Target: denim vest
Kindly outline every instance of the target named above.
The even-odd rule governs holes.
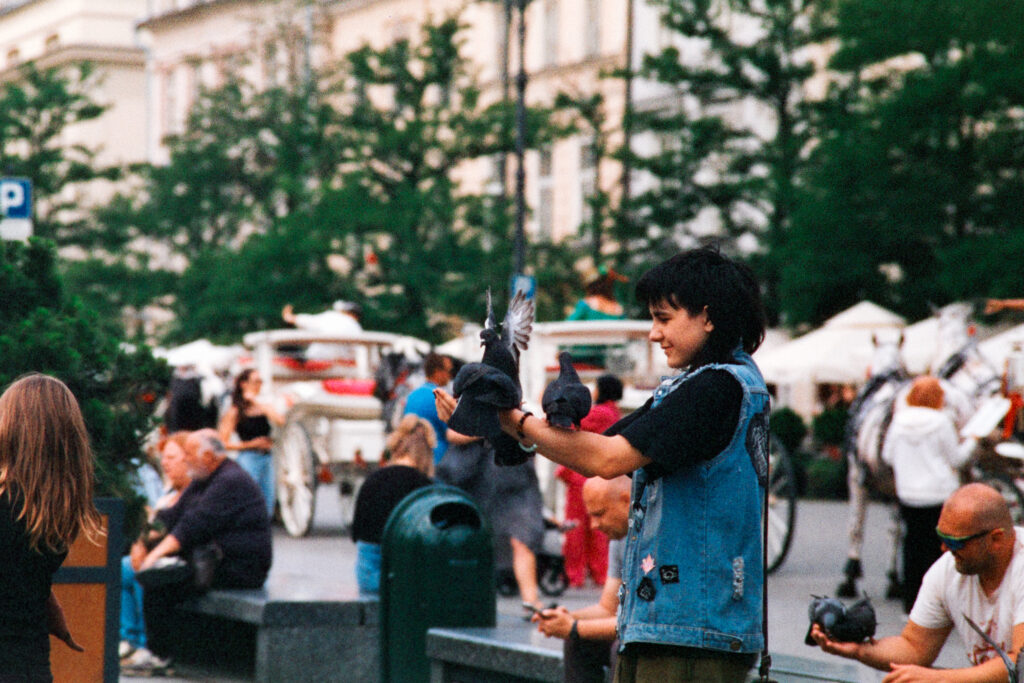
[[[649,479],[644,468],[634,472],[630,516],[618,618],[618,632],[622,646],[632,642],[656,643],[738,653],[755,653],[763,648],[762,619],[762,577],[761,506],[767,475],[769,396],[762,376],[750,356],[738,350],[733,354],[737,364],[708,365],[664,383],[655,393],[654,411],[664,396],[707,368],[727,370],[740,382],[743,392],[738,424],[729,445],[711,460],[686,465],[661,478]]]

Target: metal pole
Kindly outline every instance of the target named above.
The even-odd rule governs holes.
[[[516,115],[516,138],[515,142],[517,162],[515,196],[515,267],[514,274],[518,276],[524,274],[526,245],[525,240],[525,168],[524,164],[526,128],[525,94],[527,79],[525,67],[525,12],[527,0],[517,0],[519,12],[519,24],[518,28],[519,70],[516,78],[517,92]]]

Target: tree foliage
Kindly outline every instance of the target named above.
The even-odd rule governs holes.
[[[707,239],[709,226],[715,228],[715,239],[731,247],[743,235],[755,235],[764,250],[783,244],[795,205],[795,183],[803,162],[801,154],[813,134],[802,90],[814,67],[802,55],[806,47],[825,39],[831,30],[822,9],[828,3],[800,0],[657,0],[662,22],[674,38],[660,53],[645,55],[639,77],[659,86],[653,101],[639,103],[631,124],[639,142],[634,150],[624,150],[628,162],[638,173],[641,189],[624,208],[619,234],[635,253],[638,248],[652,255]],[[769,284],[769,300],[773,304],[778,265],[772,258],[760,259],[762,275]],[[641,152],[645,140],[650,152]]]
[[[1010,254],[1024,242],[1019,218],[1024,207],[1024,126],[1020,114],[1024,96],[1021,34],[1007,27],[1020,25],[1023,9],[1016,4],[986,0],[981,2],[848,0],[839,4],[838,22],[839,50],[830,62],[838,76],[825,109],[830,124],[814,154],[803,207],[793,229],[792,242],[779,256],[791,265],[783,276],[784,304],[792,313],[792,322],[817,322],[852,302],[865,296],[914,318],[926,314],[928,303],[941,304],[957,298],[1019,295],[1019,268]]]
[[[89,93],[99,79],[90,63],[62,69],[40,69],[31,61],[18,68],[18,77],[0,85],[0,170],[5,175],[27,177],[33,182],[33,229],[36,236],[54,240],[60,246],[71,244],[87,248],[104,241],[103,231],[91,230],[86,213],[81,208],[80,184],[99,179],[113,179],[119,176],[117,169],[101,167],[96,160],[97,150],[84,145],[67,145],[64,139],[67,127],[97,119],[106,109],[94,101]]]
[[[485,106],[467,60],[461,54],[463,25],[454,17],[424,27],[416,40],[401,40],[382,48],[361,47],[315,75],[259,91],[239,77],[201,95],[190,115],[184,132],[169,139],[170,164],[138,169],[141,190],[118,198],[100,217],[188,259],[186,270],[172,282],[178,320],[173,338],[209,337],[235,341],[242,332],[278,325],[281,306],[290,302],[299,310],[316,310],[341,297],[361,303],[365,326],[441,340],[451,315],[479,317],[486,285],[503,290],[510,271],[510,218],[501,197],[461,188],[457,177],[460,166],[511,150],[506,105]],[[562,131],[549,111],[535,107],[528,112],[529,145],[537,145]],[[134,265],[145,267],[150,257],[137,253]]]
[[[157,400],[164,392],[169,374],[166,364],[153,358],[148,349],[125,347],[117,330],[111,328],[78,298],[69,294],[58,271],[54,244],[34,237],[28,243],[0,242],[0,297],[6,304],[0,308],[0,386],[6,386],[23,374],[39,372],[56,376],[69,386],[81,406],[94,452],[98,495],[136,499],[129,485],[128,474],[142,460],[142,439],[152,428],[151,416]]]

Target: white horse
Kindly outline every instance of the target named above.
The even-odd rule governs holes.
[[[858,394],[851,406],[844,447],[849,465],[847,482],[850,502],[848,522],[849,546],[843,581],[836,590],[840,598],[857,596],[856,580],[862,576],[861,557],[868,492],[873,491],[890,501],[896,501],[891,468],[881,461],[882,444],[894,413],[903,406],[913,380],[901,356],[903,335],[898,340],[880,341],[874,338],[875,352],[871,377]],[[972,308],[969,304],[952,304],[936,311],[938,344],[929,371],[939,378],[945,392],[943,410],[949,414],[958,429],[964,425],[983,401],[999,389],[999,373],[979,352],[972,333],[970,323]],[[898,557],[902,531],[897,506],[891,507],[893,548],[888,575],[887,597],[897,597],[899,593]]]

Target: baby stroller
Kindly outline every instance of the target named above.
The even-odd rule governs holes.
[[[577,525],[576,520],[568,520],[561,525],[549,518],[544,518],[544,533],[541,550],[536,554],[537,578],[540,592],[549,597],[558,597],[568,588],[568,578],[565,572],[564,556],[562,551],[565,532],[569,531]],[[505,566],[496,569],[496,584],[498,593],[504,597],[514,596],[519,592],[512,568]]]

